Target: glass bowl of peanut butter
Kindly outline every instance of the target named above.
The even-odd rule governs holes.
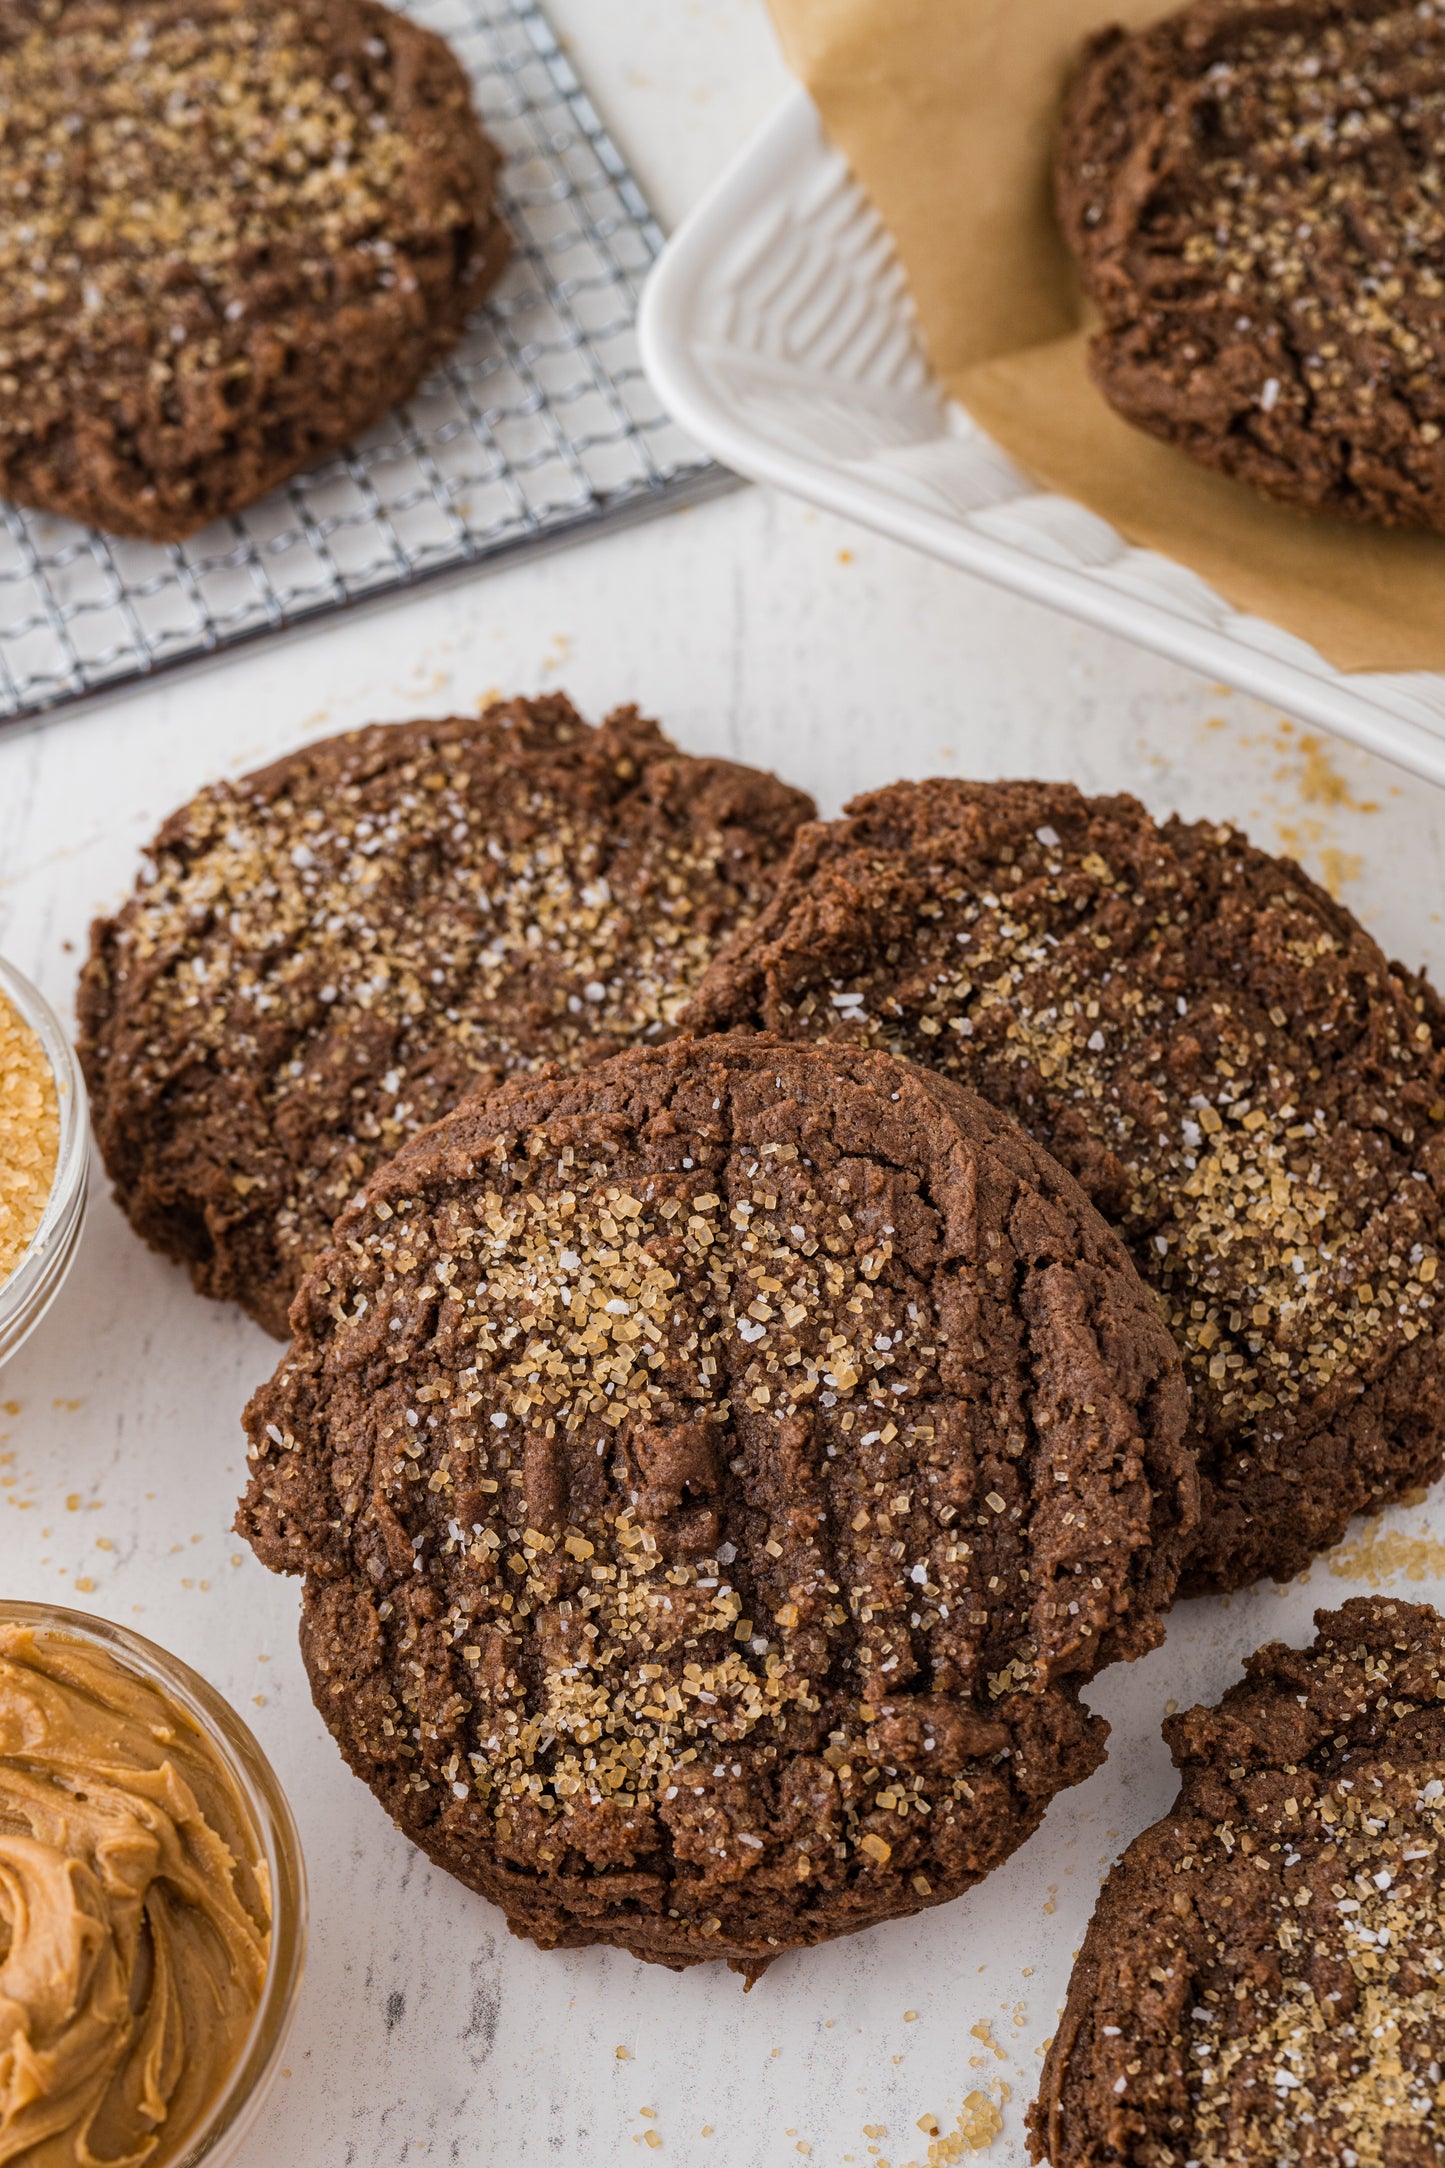
[[[0,1601],[0,2158],[23,2168],[192,2168],[222,2168],[236,2157],[279,2069],[303,1967],[307,1892],[299,1839],[284,1792],[248,1728],[216,1691],[184,1663],[128,1629],[54,1606]]]

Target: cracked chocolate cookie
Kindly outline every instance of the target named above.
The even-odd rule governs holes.
[[[494,198],[499,155],[476,119],[463,67],[440,37],[372,0],[285,0],[259,9],[246,0],[0,0],[0,494],[127,536],[174,542],[250,502],[374,424],[452,348],[510,251]]]
[[[1284,1579],[1341,1536],[1351,1515],[1436,1478],[1445,1456],[1445,1353],[1437,1265],[1445,1235],[1445,1032],[1435,994],[1388,961],[1355,920],[1288,862],[1266,856],[1229,827],[1154,821],[1132,797],[1087,799],[1070,785],[944,781],[900,784],[854,802],[846,819],[803,829],[767,910],[709,972],[690,1017],[702,1031],[746,1024],[794,1038],[882,1047],[956,1077],[1011,1113],[1065,1164],[1123,1236],[1185,1354],[1204,1507],[1186,1589],[1234,1587],[1267,1573]]]
[[[1120,1245],[1064,1171],[1005,1118],[953,1084],[874,1054],[725,1039],[628,1052],[577,1076],[516,1080],[493,1098],[474,1097],[378,1171],[302,1284],[291,1350],[246,1413],[253,1473],[236,1524],[270,1568],[303,1575],[302,1648],[318,1706],[347,1759],[409,1836],[543,1946],[612,1943],[675,1968],[720,1956],[751,1976],[780,1953],[950,1899],[1011,1854],[1054,1797],[1098,1766],[1106,1727],[1077,1698],[1100,1665],[1154,1645],[1196,1509],[1179,1357]]]
[[[318,742],[251,776],[211,786],[165,822],[129,902],[95,929],[79,992],[80,1044],[97,1138],[123,1210],[152,1246],[187,1263],[202,1293],[236,1300],[278,1337],[303,1268],[369,1169],[477,1084],[554,1059],[568,1063],[667,1032],[721,938],[754,912],[810,800],[757,770],[683,754],[631,708],[592,729],[558,696],[496,704],[478,718],[377,727]]]
[[[1393,525],[1445,529],[1445,11],[1432,0],[1202,0],[1132,34],[1111,28],[1090,41],[1066,96],[1055,162],[1059,215],[1102,323],[1091,343],[1091,374],[1124,418],[1207,464],[1295,507]]]
[[[1317,1615],[1318,1639],[1303,1652],[1274,1643],[1247,1661],[1247,1677],[1214,1708],[1194,1707],[1163,1727],[1183,1784],[1171,1813],[1133,1843],[1106,1882],[1077,1965],[1030,2120],[1034,2158],[1064,2168],[1147,2162],[1153,2168],[1222,2168],[1253,2161],[1289,2168],[1436,2168],[1445,2150],[1445,1623],[1432,1609],[1369,1596]]]

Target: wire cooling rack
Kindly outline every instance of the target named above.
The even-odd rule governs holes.
[[[447,38],[470,70],[480,114],[506,155],[501,197],[517,248],[512,264],[455,355],[407,402],[349,450],[183,545],[164,547],[105,538],[72,522],[0,505],[0,723],[17,722],[354,606],[523,551],[556,544],[728,486],[732,480],[664,416],[636,357],[635,318],[640,285],[662,243],[659,227],[544,16],[532,0],[399,0],[400,6]]]

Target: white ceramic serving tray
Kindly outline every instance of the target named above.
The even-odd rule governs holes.
[[[639,325],[643,361],[664,406],[720,460],[752,479],[777,485],[963,568],[1138,641],[1440,783],[1445,783],[1445,674],[1342,674],[1306,644],[1263,620],[1236,612],[1193,573],[1155,553],[1131,547],[1108,523],[1071,500],[1041,491],[933,382],[922,354],[901,266],[881,220],[826,137],[812,99],[797,89],[674,235],[645,289]]]

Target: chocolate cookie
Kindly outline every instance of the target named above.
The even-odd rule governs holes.
[[[1431,1609],[1370,1596],[1317,1615],[1318,1639],[1304,1652],[1276,1643],[1260,1651],[1218,1708],[1192,1708],[1163,1727],[1183,1783],[1171,1813],[1135,1841],[1107,1880],[1079,1959],[1030,2118],[1033,2156],[1060,2168],[1131,2162],[1162,2168],[1226,2168],[1254,2162],[1313,2168],[1438,2168],[1445,2146],[1445,1622]]]
[[[1394,525],[1445,529],[1445,17],[1437,6],[1390,0],[1201,0],[1131,35],[1111,28],[1089,41],[1065,99],[1055,167],[1059,215],[1102,323],[1091,344],[1091,373],[1123,417],[1207,464],[1297,507]]]
[[[1099,1764],[1105,1727],[1077,1698],[1099,1665],[1153,1645],[1196,1507],[1178,1356],[1122,1248],[1069,1177],[1007,1120],[953,1084],[874,1054],[725,1039],[627,1052],[576,1077],[516,1080],[495,1098],[473,1098],[377,1172],[302,1285],[290,1352],[246,1412],[253,1471],[237,1525],[272,1569],[304,1574],[302,1647],[319,1708],[350,1762],[409,1836],[544,1946],[612,1943],[674,1967],[720,1956],[753,1975],[778,1953],[949,1899],[1000,1862],[1035,1828],[1050,1798]]]
[[[477,122],[462,66],[439,36],[369,0],[147,0],[0,0],[0,494],[125,535],[172,542],[245,505],[378,421],[450,349],[509,254],[494,195],[499,155]]]
[[[1182,1347],[1190,1379],[1205,1509],[1187,1588],[1232,1587],[1267,1573],[1286,1578],[1341,1535],[1351,1515],[1437,1476],[1445,1456],[1445,1351],[1436,1267],[1445,1232],[1445,1031],[1431,990],[1390,965],[1362,928],[1290,863],[1268,857],[1230,828],[1155,821],[1130,797],[1087,799],[1069,785],[943,781],[898,785],[854,802],[846,819],[803,829],[768,910],[708,975],[691,1016],[701,1030],[748,1024],[793,1037],[880,1046],[952,1074],[1010,1112],[1067,1166],[1123,1235]]]
[[[167,820],[125,908],[95,926],[79,993],[80,1043],[97,1137],[122,1207],[151,1245],[188,1263],[202,1293],[239,1300],[264,1327],[284,1338],[287,1307],[306,1264],[369,1169],[478,1083],[553,1059],[570,1062],[667,1031],[721,937],[756,910],[809,799],[754,769],[683,755],[631,708],[590,729],[563,697],[498,704],[477,718],[373,728],[316,743],[247,778],[210,787]]]

